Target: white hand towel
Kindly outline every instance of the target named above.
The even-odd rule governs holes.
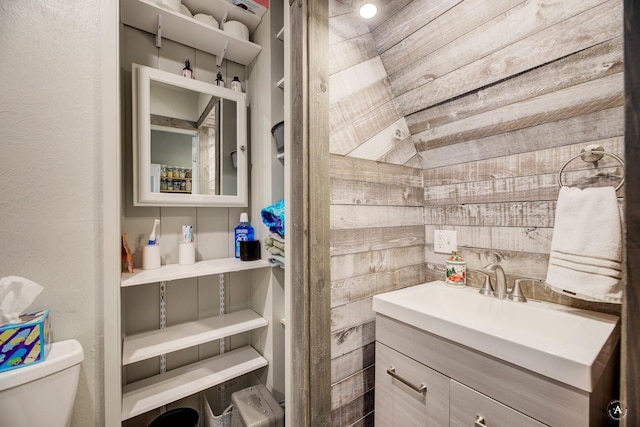
[[[588,188],[583,190],[565,186],[560,189],[556,210],[554,229],[551,245],[551,250],[546,282],[549,287],[555,291],[573,297],[591,301],[621,303],[622,293],[622,224],[615,189],[611,187]]]

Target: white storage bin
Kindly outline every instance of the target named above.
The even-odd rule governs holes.
[[[284,427],[284,411],[264,385],[260,384],[234,393],[231,396],[233,407],[231,427]]]
[[[233,405],[229,405],[220,415],[215,415],[207,398],[205,394],[201,393],[202,404],[203,410],[202,416],[203,422],[204,427],[232,427],[232,413]]]

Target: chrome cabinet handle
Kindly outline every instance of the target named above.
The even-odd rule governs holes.
[[[474,423],[474,427],[486,427],[485,421],[484,417],[479,414],[476,414],[476,418]]]
[[[394,366],[390,366],[387,370],[387,374],[388,374],[399,381],[418,393],[424,394],[427,390],[427,387],[423,384],[422,383],[418,386],[415,385],[410,382],[397,374],[396,375],[396,370]]]

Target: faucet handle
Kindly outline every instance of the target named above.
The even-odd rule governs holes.
[[[507,294],[507,298],[510,300],[517,302],[526,302],[527,300],[525,296],[522,292],[520,285],[520,281],[527,280],[522,278],[520,279],[516,279],[514,283],[514,285],[511,291]]]
[[[488,274],[484,272],[480,271],[478,271],[479,273],[483,275],[485,280],[484,281],[483,287],[479,290],[479,293],[483,295],[491,296],[494,294],[494,290],[491,284],[491,282]]]

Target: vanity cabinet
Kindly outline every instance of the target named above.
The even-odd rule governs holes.
[[[614,425],[606,413],[607,404],[618,397],[615,379],[618,375],[617,350],[612,356],[594,369],[600,372],[590,392],[559,382],[383,315],[376,314],[376,348],[375,413],[376,425],[481,426],[600,426]],[[426,393],[422,397],[412,389],[421,384],[426,386]],[[392,378],[386,371],[395,366],[395,373],[403,379]],[[407,421],[399,423],[395,421],[406,416]]]
[[[375,424],[381,426],[441,426],[448,425],[449,411],[449,378],[378,342],[376,346],[375,385]]]
[[[472,425],[477,427],[492,426],[543,427],[543,424],[462,384],[454,380],[450,380],[450,420],[448,425],[451,427],[468,427]]]

